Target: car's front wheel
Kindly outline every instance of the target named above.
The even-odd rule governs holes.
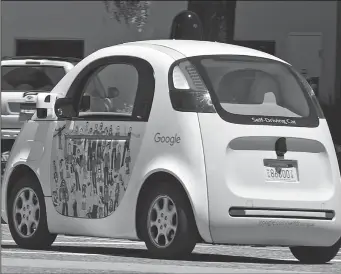
[[[143,239],[149,251],[153,257],[162,258],[179,258],[188,255],[193,251],[198,239],[198,235],[194,217],[189,201],[185,193],[172,183],[160,182],[154,188],[150,190],[144,201],[146,208],[143,213],[142,220]]]
[[[51,246],[56,239],[57,235],[49,233],[47,223],[45,202],[43,194],[38,181],[30,176],[23,176],[14,186],[10,194],[8,202],[8,223],[11,234],[14,240],[18,246],[29,249],[43,249]]]
[[[291,247],[290,250],[294,257],[297,259],[302,263],[309,264],[323,264],[327,263],[335,258],[339,251],[341,246],[341,237],[335,244],[329,247]]]

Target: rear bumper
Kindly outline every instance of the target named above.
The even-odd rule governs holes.
[[[1,139],[16,139],[18,136],[21,130],[22,129],[2,129],[1,132]]]
[[[251,216],[247,217],[232,217],[227,214],[224,219],[219,222],[211,222],[210,228],[212,237],[214,243],[223,244],[259,245],[280,246],[332,246],[341,236],[341,220],[338,214],[331,220],[322,220],[303,218],[273,218],[255,217]]]

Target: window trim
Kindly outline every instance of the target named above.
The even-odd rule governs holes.
[[[122,55],[118,56],[109,56],[100,58],[93,61],[86,65],[80,72],[73,81],[66,94],[66,98],[72,99],[74,108],[78,116],[71,119],[73,120],[102,121],[134,121],[147,122],[149,119],[150,113],[152,106],[155,90],[155,85],[154,68],[147,60],[133,56]],[[133,109],[131,115],[116,113],[109,113],[103,116],[103,112],[91,114],[79,117],[80,111],[79,111],[81,99],[85,91],[84,87],[88,82],[90,76],[96,73],[97,69],[101,67],[110,65],[112,64],[124,64],[131,65],[138,71],[138,83]],[[143,78],[143,81],[139,80]]]

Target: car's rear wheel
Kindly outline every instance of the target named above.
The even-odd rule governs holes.
[[[8,223],[11,234],[14,240],[18,246],[29,249],[43,249],[51,246],[57,236],[57,235],[49,233],[47,223],[45,202],[43,194],[39,184],[33,176],[23,176],[14,186],[10,194],[8,202]]]
[[[146,210],[144,210],[141,220],[143,239],[149,251],[153,257],[162,258],[179,258],[188,255],[193,251],[198,239],[198,235],[194,217],[189,201],[185,193],[171,183],[164,183],[160,182],[155,187],[150,190],[144,200],[144,204],[146,205]]]
[[[329,247],[290,247],[290,250],[294,257],[300,261],[301,263],[310,264],[323,264],[327,263],[333,259],[334,259],[340,249],[341,243],[341,237],[335,244]]]

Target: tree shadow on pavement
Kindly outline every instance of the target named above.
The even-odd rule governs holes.
[[[147,259],[152,259],[146,249],[136,249],[104,247],[94,247],[72,246],[62,246],[54,245],[44,251],[75,253],[82,254],[93,254],[126,257],[142,258]],[[193,252],[192,254],[184,258],[178,259],[176,260],[187,261],[192,261],[226,263],[242,263],[265,264],[286,264],[297,265],[302,263],[295,260],[288,260],[272,259],[260,258],[245,256],[222,255],[214,254],[209,254],[197,253]],[[19,248],[15,245],[2,245],[2,248],[6,249],[7,248]]]

